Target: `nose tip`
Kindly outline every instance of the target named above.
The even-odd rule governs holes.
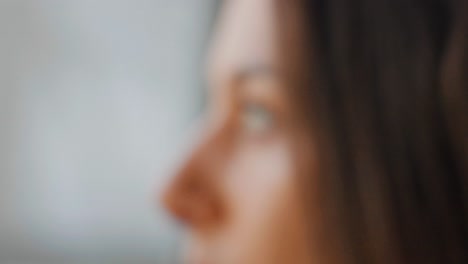
[[[174,217],[179,221],[186,223],[191,221],[197,210],[203,204],[202,197],[204,195],[200,185],[203,184],[200,179],[184,170],[184,174],[177,175],[166,187],[162,194],[161,201],[164,208]]]
[[[185,202],[186,192],[186,188],[187,182],[193,181],[195,177],[192,172],[194,165],[194,149],[190,149],[183,153],[177,159],[166,172],[169,176],[163,186],[159,191],[159,193],[156,199],[158,203],[163,209],[177,220],[186,222],[189,215],[185,212],[189,209]]]
[[[163,193],[161,200],[164,208],[179,222],[185,225],[193,227],[195,226],[200,227],[209,225],[218,220],[219,202],[215,202],[216,198],[213,192],[206,185],[203,181],[198,181],[194,178],[193,180],[185,179],[182,181],[175,179],[175,181],[170,184]]]
[[[176,202],[172,196],[171,198],[171,194],[170,194],[165,193],[161,199],[162,200],[162,204],[166,211],[176,220],[181,223],[185,225],[188,225],[191,221],[191,220],[188,208],[183,208],[182,204]]]
[[[162,191],[159,197],[158,198],[159,202],[165,210],[171,214],[174,214],[176,206],[174,190],[174,183],[172,180]]]
[[[216,173],[213,169],[212,161],[209,157],[211,156],[211,150],[214,145],[213,137],[209,137],[205,136],[198,140],[183,158],[177,167],[171,181],[170,181],[162,192],[160,199],[163,207],[174,217],[179,221],[187,224],[194,225],[205,224],[214,219],[217,208],[219,203],[217,190],[219,187],[213,177]]]
[[[180,208],[181,204],[177,202],[177,197],[175,197],[174,190],[174,183],[170,183],[162,192],[162,193],[159,198],[159,202],[166,211],[172,216],[179,221],[184,222],[188,221],[188,217],[186,214],[182,213],[184,211]]]

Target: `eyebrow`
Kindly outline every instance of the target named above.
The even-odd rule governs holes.
[[[259,78],[261,77],[275,79],[279,79],[279,75],[277,70],[273,67],[267,64],[261,63],[253,64],[240,65],[237,69],[233,69],[230,73],[221,78],[223,83],[230,85],[228,86],[240,87],[244,83],[250,79]],[[216,87],[211,85],[208,87]]]

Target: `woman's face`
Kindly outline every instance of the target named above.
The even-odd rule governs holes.
[[[230,0],[224,5],[209,57],[208,78],[210,82],[208,107],[202,125],[202,132],[164,195],[164,202],[171,213],[188,227],[187,262],[195,264],[260,264],[291,263],[298,264],[310,262],[309,233],[304,210],[305,204],[300,194],[297,165],[297,139],[301,136],[296,128],[293,105],[288,99],[278,71],[277,40],[276,21],[273,0]]]

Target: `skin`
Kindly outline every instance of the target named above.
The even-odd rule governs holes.
[[[278,72],[278,40],[273,0],[237,0],[227,2],[223,8],[208,60],[209,102],[205,117],[200,125],[202,131],[174,176],[163,197],[166,208],[179,220],[187,226],[188,234],[185,262],[193,264],[239,264],[312,263],[309,239],[310,235],[305,212],[305,204],[302,199],[298,178],[297,152],[295,146],[299,133],[295,122],[293,106],[288,100]]]

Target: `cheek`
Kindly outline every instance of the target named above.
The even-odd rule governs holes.
[[[249,213],[253,213],[261,215],[265,215],[266,211],[271,210],[271,207],[289,196],[293,190],[294,186],[294,171],[289,146],[284,142],[279,141],[266,146],[252,144],[240,147],[233,156],[232,160],[226,174],[225,183],[226,193],[230,204],[235,214],[239,215]]]
[[[278,141],[267,146],[245,146],[239,149],[233,157],[230,168],[224,176],[224,184],[226,199],[230,214],[225,227],[226,238],[242,253],[256,260],[251,263],[287,263],[293,260],[299,255],[297,251],[304,243],[302,236],[305,230],[298,193],[298,187],[295,180],[295,172],[291,149],[285,142]],[[234,254],[235,248],[231,248],[230,252]]]

